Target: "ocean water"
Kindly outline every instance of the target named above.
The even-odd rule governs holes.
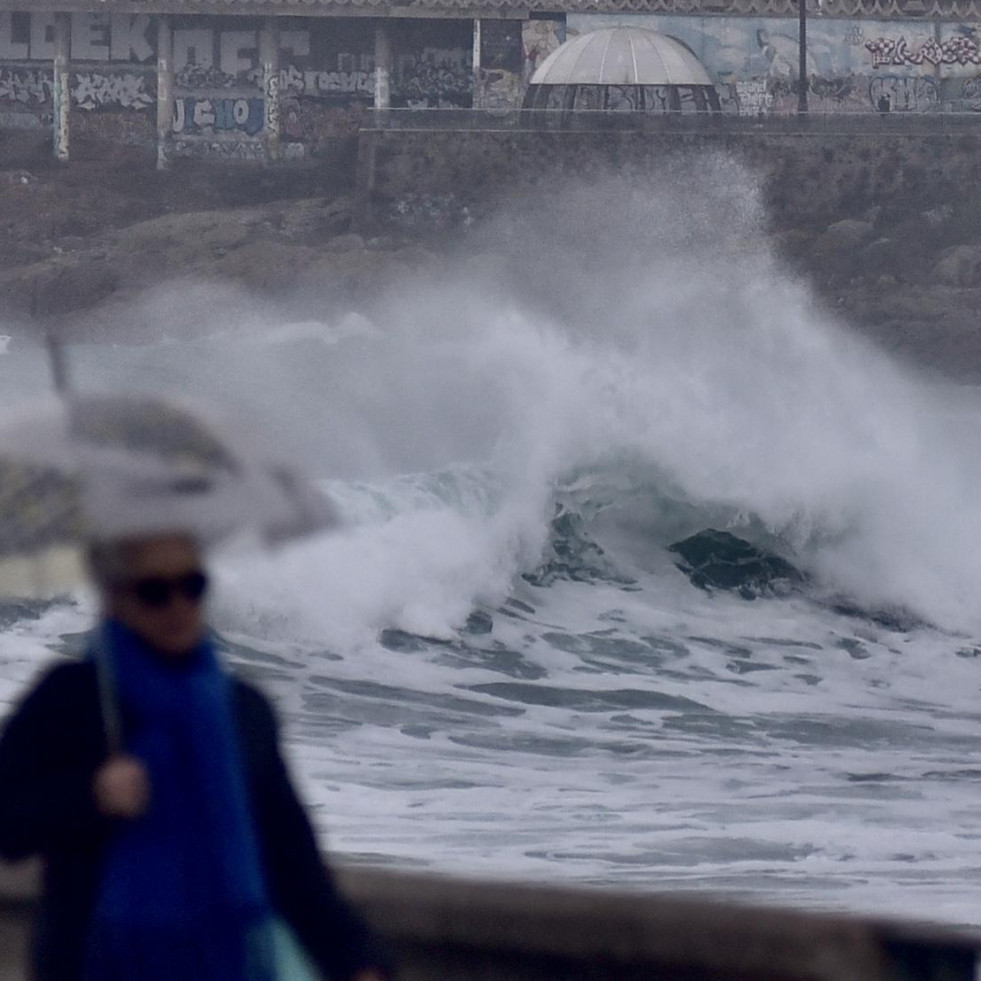
[[[76,345],[69,352],[76,385],[88,389],[138,388],[217,397],[291,449],[334,498],[344,519],[341,530],[270,555],[238,550],[217,555],[213,619],[230,663],[259,682],[279,703],[288,755],[326,845],[344,862],[509,879],[709,893],[806,908],[910,915],[959,924],[981,925],[981,605],[981,409],[977,391],[922,377],[861,341],[770,255],[755,182],[724,159],[643,185],[611,181],[527,203],[472,238],[442,277],[417,278],[349,315],[319,319],[309,296],[301,319],[292,308],[198,285],[170,285],[141,300],[138,313],[160,323],[153,343]],[[705,528],[723,529],[783,555],[812,578],[804,593],[751,600],[694,587],[677,567],[669,544]],[[0,606],[0,705],[8,705],[44,662],[69,650],[93,617],[93,598],[82,588],[54,604]],[[5,406],[49,386],[44,355],[16,324],[2,326],[12,339],[0,363]]]

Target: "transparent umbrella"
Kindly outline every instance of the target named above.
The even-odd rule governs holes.
[[[335,523],[335,513],[327,497],[252,433],[226,419],[213,407],[142,394],[82,395],[69,394],[30,405],[13,414],[0,428],[0,591],[20,588],[25,568],[48,569],[55,579],[63,578],[64,557],[87,543],[171,532],[189,533],[207,547],[237,535],[250,535],[266,543],[276,543],[327,529]],[[42,559],[31,567],[11,559]]]

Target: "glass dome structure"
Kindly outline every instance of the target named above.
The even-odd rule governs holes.
[[[523,103],[523,108],[573,111],[635,111],[651,113],[721,112],[719,96],[710,76],[693,52],[680,41],[648,29],[618,26],[600,29],[567,41],[549,55],[532,76]]]

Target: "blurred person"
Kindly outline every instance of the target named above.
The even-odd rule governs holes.
[[[392,976],[388,964],[363,922],[337,892],[281,757],[275,715],[266,698],[250,685],[227,674],[218,661],[204,618],[208,581],[197,542],[183,535],[161,535],[91,547],[88,567],[100,595],[103,618],[86,660],[56,664],[27,694],[8,720],[0,741],[0,853],[9,860],[38,855],[44,860],[44,886],[31,949],[35,981],[135,981],[179,978],[183,981],[271,981],[282,976],[283,943],[294,956],[293,935],[317,970],[333,981],[382,981]]]

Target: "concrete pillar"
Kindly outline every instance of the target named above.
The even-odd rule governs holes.
[[[266,164],[274,163],[280,159],[281,141],[280,66],[280,49],[278,21],[271,17],[264,20],[260,29],[259,48],[263,84],[264,102],[264,139]]]
[[[390,82],[393,59],[391,40],[388,26],[380,22],[375,25],[375,68],[374,91],[374,109],[379,110],[386,110],[390,108],[391,102]]]
[[[169,167],[171,146],[173,137],[174,97],[173,36],[171,19],[167,16],[159,16],[157,35],[157,170],[164,170]]]
[[[482,21],[474,18],[473,26],[472,79],[472,105],[474,109],[482,108],[481,59],[482,29]]]
[[[69,161],[69,145],[71,97],[70,76],[71,14],[58,12],[55,16],[54,33],[55,53],[53,67],[53,79],[52,96],[53,100],[54,154],[58,161]]]

